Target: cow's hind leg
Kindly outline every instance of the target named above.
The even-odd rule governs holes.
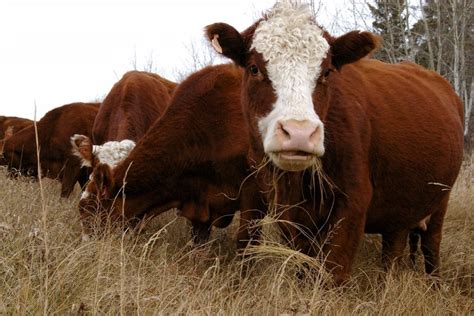
[[[440,244],[442,236],[442,229],[444,218],[447,208],[449,197],[448,193],[443,199],[436,207],[433,212],[426,231],[421,232],[421,248],[424,256],[425,268],[426,273],[430,274],[434,276],[439,276],[439,256]]]
[[[194,244],[198,246],[202,245],[208,241],[210,236],[212,226],[211,222],[205,222],[193,221],[192,224],[192,236]]]
[[[403,255],[409,231],[407,230],[399,230],[397,231],[387,232],[382,234],[382,263],[385,269],[387,270],[393,266],[398,264]]]
[[[414,230],[409,233],[409,244],[410,252],[409,257],[413,267],[414,269],[416,266],[416,253],[418,249],[418,246],[420,238],[420,233],[418,230]]]
[[[61,197],[68,198],[73,191],[75,185],[78,180],[80,175],[81,169],[80,160],[74,157],[66,161],[64,169],[61,175]]]

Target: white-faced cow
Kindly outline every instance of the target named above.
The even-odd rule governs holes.
[[[426,271],[437,275],[439,264],[439,250],[443,221],[449,197],[449,188],[454,184],[460,168],[463,150],[462,123],[463,114],[460,100],[446,80],[437,74],[412,63],[388,64],[365,57],[377,48],[379,39],[371,33],[355,31],[334,38],[315,23],[310,8],[297,2],[281,1],[254,24],[241,33],[225,23],[217,23],[206,27],[207,36],[216,50],[231,59],[245,71],[242,87],[244,117],[250,128],[251,158],[258,162],[267,157],[271,161],[259,182],[263,190],[269,191],[264,177],[271,177],[272,168],[283,173],[274,191],[278,204],[299,206],[284,208],[280,215],[282,232],[296,248],[309,254],[315,254],[310,237],[326,239],[323,249],[327,259],[326,266],[333,274],[335,283],[340,284],[348,279],[356,250],[364,232],[383,234],[383,263],[388,264],[402,255],[410,231],[426,224],[426,230],[421,232],[421,247],[424,254]],[[324,177],[313,176],[312,170],[318,170]]]
[[[243,212],[242,222],[246,224],[246,219],[254,217],[251,213],[263,207],[253,180],[242,182],[249,172],[247,161],[248,143],[248,132],[242,114],[240,98],[240,85],[242,77],[242,71],[233,65],[222,65],[206,68],[190,76],[177,87],[165,112],[152,126],[129,153],[116,154],[129,151],[123,148],[123,144],[106,143],[104,148],[94,147],[89,139],[78,135],[72,138],[72,144],[85,162],[94,165],[94,170],[79,205],[83,226],[86,233],[90,232],[91,213],[107,216],[114,222],[124,216],[126,220],[151,216],[175,207],[180,208],[180,214],[192,221],[196,240],[200,242],[207,239],[211,226],[224,227],[231,222],[234,212],[240,209],[249,212]],[[93,153],[114,152],[107,157],[116,156],[118,163],[104,163]],[[244,227],[239,233],[239,240],[244,242],[249,239],[249,232]],[[109,146],[115,146],[122,149],[109,151]]]
[[[72,103],[54,109],[48,112],[37,123],[40,158],[40,162],[43,176],[60,180],[62,185],[61,192],[61,197],[69,197],[77,181],[82,187],[87,182],[88,176],[87,170],[81,167],[81,161],[71,153],[71,146],[68,138],[77,133],[91,136],[92,126],[100,103]],[[35,127],[30,125],[4,141],[3,149],[4,161],[10,169],[19,171],[23,174],[30,174],[36,176],[38,172],[37,165],[37,150],[35,136]]]

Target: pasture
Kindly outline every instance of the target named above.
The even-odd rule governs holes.
[[[263,223],[264,235],[262,244],[246,250],[252,254],[244,259],[236,252],[235,235],[237,216],[229,228],[223,230],[215,229],[208,244],[198,248],[192,245],[189,225],[172,210],[149,223],[142,232],[110,233],[101,239],[82,242],[77,205],[80,195],[78,186],[69,199],[59,199],[60,183],[46,178],[40,183],[25,179],[9,180],[4,169],[0,170],[0,315],[27,314],[74,314],[81,315],[110,314],[143,315],[176,313],[197,314],[283,314],[340,315],[355,314],[468,315],[474,312],[473,286],[474,272],[474,161],[465,164],[452,193],[448,211],[445,220],[441,252],[441,271],[443,277],[438,290],[434,288],[432,280],[423,273],[422,258],[418,253],[416,270],[407,265],[398,271],[386,273],[382,270],[380,262],[381,246],[379,237],[367,235],[359,249],[351,280],[344,288],[334,289],[325,285],[329,277],[315,260],[280,244],[272,219],[266,218]],[[297,277],[298,273],[303,271],[304,277]]]

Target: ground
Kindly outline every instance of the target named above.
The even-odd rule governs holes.
[[[393,315],[397,314],[438,315],[456,314],[467,315],[474,313],[473,285],[474,273],[474,163],[466,163],[456,185],[453,190],[445,223],[441,251],[442,280],[438,289],[433,286],[435,282],[423,273],[421,254],[418,254],[416,270],[407,266],[387,273],[382,270],[380,260],[380,237],[367,235],[360,248],[350,281],[346,287],[337,289],[326,286],[328,276],[316,261],[279,244],[274,225],[269,218],[264,223],[264,240],[263,245],[247,250],[254,255],[243,258],[237,254],[235,244],[236,220],[229,228],[213,232],[209,244],[202,247],[192,247],[189,225],[172,211],[156,219],[140,233],[112,233],[101,239],[82,242],[77,208],[80,192],[78,187],[70,199],[60,199],[60,183],[45,179],[42,184],[26,179],[9,179],[4,170],[0,170],[0,285],[0,314],[143,314],[191,313],[196,314],[306,314],[317,315],[374,314]]]

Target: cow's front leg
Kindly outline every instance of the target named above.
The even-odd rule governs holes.
[[[259,223],[266,213],[266,206],[262,195],[256,183],[251,178],[243,185],[240,200],[240,222],[237,234],[237,248],[243,250],[249,245],[257,245],[260,241],[261,227]]]
[[[328,225],[323,231],[324,244],[323,249],[326,256],[326,267],[332,273],[335,285],[340,285],[346,282],[349,277],[358,246],[364,235],[367,212],[372,196],[372,188],[368,179],[365,181],[360,181],[357,186],[351,186],[334,197],[336,202],[333,209],[328,212],[329,216]]]

